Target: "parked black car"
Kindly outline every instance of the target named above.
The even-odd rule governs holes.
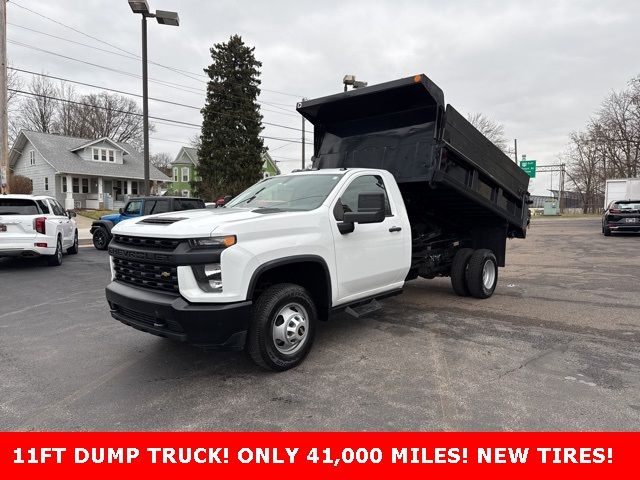
[[[603,215],[602,222],[602,232],[604,236],[610,236],[612,232],[640,232],[640,200],[619,200],[611,203]]]
[[[147,215],[194,209],[205,208],[205,204],[203,200],[194,198],[159,196],[153,196],[149,197],[141,197],[130,199],[124,208],[121,208],[117,214],[104,215],[100,219],[93,222],[90,231],[93,237],[93,243],[96,249],[101,250],[106,250],[111,239],[111,229],[118,223],[123,220]]]

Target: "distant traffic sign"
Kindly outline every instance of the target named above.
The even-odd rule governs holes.
[[[536,176],[536,160],[524,160],[520,161],[520,166],[523,170],[530,178],[535,178]]]

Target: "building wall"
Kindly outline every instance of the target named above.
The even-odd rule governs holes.
[[[44,160],[44,159],[33,146],[29,140],[27,142],[14,166],[12,174],[17,175],[21,175],[31,179],[33,186],[33,195],[48,195],[55,196],[55,171],[53,167]],[[30,151],[34,151],[35,159],[35,165],[30,165]],[[48,178],[48,190],[45,189],[45,178]]]

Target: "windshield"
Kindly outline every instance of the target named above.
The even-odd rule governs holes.
[[[319,207],[341,178],[341,174],[316,174],[310,175],[275,176],[262,181],[252,186],[227,204],[227,208],[239,207],[250,208],[273,208],[286,210],[309,211]]]

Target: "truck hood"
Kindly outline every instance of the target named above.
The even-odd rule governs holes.
[[[215,232],[222,234],[233,234],[225,229],[230,225],[250,221],[257,218],[262,218],[266,215],[286,215],[287,212],[260,213],[266,209],[251,209],[235,208],[231,209],[219,208],[217,209],[198,209],[182,211],[139,217],[127,222],[121,222],[113,228],[112,233],[137,236],[167,238],[193,238],[210,236]]]
[[[100,219],[100,220],[104,220],[113,222],[114,223],[118,223],[120,219],[120,214],[118,213],[114,213],[116,214],[110,214],[101,216]]]

